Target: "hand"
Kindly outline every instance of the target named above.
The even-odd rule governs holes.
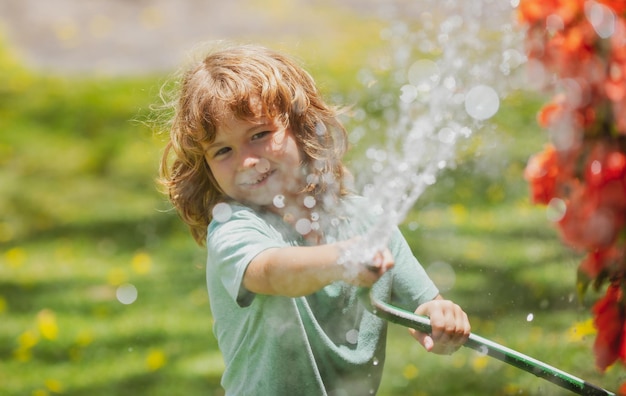
[[[354,262],[350,261],[342,263],[343,269],[343,274],[342,279],[350,284],[361,287],[371,287],[383,274],[394,266],[394,260],[390,250],[386,248],[375,253],[371,260],[360,262]],[[354,243],[351,247],[355,247]]]
[[[413,329],[408,330],[414,338],[423,345],[426,350],[437,354],[450,354],[456,351],[465,343],[469,336],[471,328],[467,315],[459,306],[448,300],[444,300],[440,295],[433,300],[425,303],[419,306],[415,312],[418,315],[428,316],[430,319],[432,330],[431,334],[423,333]]]

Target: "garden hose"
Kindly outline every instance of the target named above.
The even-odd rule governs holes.
[[[484,355],[487,355],[537,376],[580,395],[597,396],[616,395],[611,392],[596,386],[565,372],[533,358],[471,333],[468,339],[463,346],[473,349]],[[368,310],[377,316],[390,322],[414,329],[424,333],[431,333],[430,320],[426,317],[415,314],[379,300],[375,298],[368,288],[360,290],[360,299]]]

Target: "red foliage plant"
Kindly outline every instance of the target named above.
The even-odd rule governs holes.
[[[541,70],[542,89],[553,93],[553,99],[540,110],[537,123],[549,132],[550,141],[543,150],[530,158],[524,176],[529,183],[532,202],[549,206],[562,240],[568,245],[586,254],[579,266],[579,288],[583,294],[590,284],[600,292],[606,287],[605,295],[596,302],[592,310],[597,331],[594,347],[597,368],[603,371],[616,362],[626,365],[626,46],[626,0],[520,0],[518,10],[519,21],[526,29],[525,44],[530,70]],[[620,391],[626,395],[626,383]]]

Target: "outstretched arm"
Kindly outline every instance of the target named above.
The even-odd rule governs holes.
[[[262,252],[251,261],[244,275],[243,284],[246,289],[254,293],[294,297],[308,295],[336,281],[344,281],[357,286],[371,286],[385,272],[393,267],[393,259],[388,250],[376,254],[368,265],[360,264],[345,265],[339,262],[342,251],[347,248],[352,241],[313,246],[299,246],[268,249]]]
[[[408,329],[412,336],[422,344],[427,351],[439,354],[450,354],[457,350],[465,343],[469,336],[471,331],[471,327],[466,313],[456,304],[438,295],[436,298],[419,306],[414,313],[421,315],[429,316],[432,329],[432,334],[423,333],[413,329]]]

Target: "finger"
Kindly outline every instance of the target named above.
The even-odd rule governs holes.
[[[384,260],[383,254],[380,252],[376,252],[373,257],[371,261],[371,262],[365,264],[365,267],[371,272],[378,274],[380,271],[382,267]]]
[[[409,329],[410,334],[422,345],[427,352],[431,352],[433,349],[435,345],[434,341],[430,335],[416,330],[414,329]]]
[[[457,317],[457,339],[458,343],[463,344],[467,341],[471,333],[471,326],[467,314],[459,308],[461,311]]]
[[[385,271],[389,270],[394,267],[395,264],[393,256],[390,250],[389,249],[385,249],[382,253],[383,262],[382,263],[382,267],[383,271]]]

